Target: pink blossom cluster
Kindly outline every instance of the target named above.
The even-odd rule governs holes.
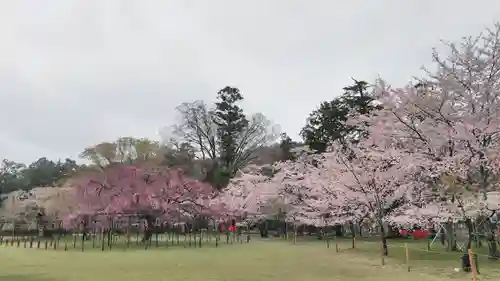
[[[328,152],[322,154],[302,155],[298,160],[274,164],[276,174],[272,177],[252,180],[260,174],[244,174],[233,182],[228,195],[244,200],[231,207],[254,213],[272,197],[279,198],[288,206],[289,220],[320,225],[324,223],[370,220],[381,225],[388,222],[400,224],[407,223],[439,222],[473,217],[500,209],[500,198],[493,195],[499,190],[500,158],[500,25],[474,40],[469,39],[460,44],[449,44],[451,55],[443,60],[438,53],[432,54],[438,70],[428,73],[428,77],[419,80],[417,85],[410,85],[400,88],[392,88],[380,79],[373,86],[373,94],[382,108],[368,115],[352,115],[348,124],[362,127],[368,132],[368,136],[354,135],[344,143],[332,143]]]
[[[219,193],[208,184],[189,178],[180,170],[163,168],[159,166],[143,163],[134,165],[118,164],[113,164],[100,170],[89,171],[72,180],[70,184],[70,191],[75,205],[72,212],[64,217],[65,226],[71,227],[79,223],[84,218],[91,218],[95,220],[100,220],[104,224],[108,223],[108,218],[124,215],[142,217],[148,216],[156,219],[159,218],[165,221],[178,221],[200,215],[213,216],[220,215],[223,211],[222,206],[212,203]]]

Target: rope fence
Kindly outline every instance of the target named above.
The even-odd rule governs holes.
[[[252,235],[248,232],[226,232],[210,231],[207,229],[202,229],[196,232],[156,232],[150,235],[149,239],[144,240],[144,234],[140,232],[129,232],[125,234],[118,234],[111,231],[103,231],[99,233],[65,233],[52,235],[48,237],[29,235],[31,236],[0,236],[0,246],[7,247],[62,250],[67,251],[73,249],[83,252],[87,250],[98,250],[103,251],[117,249],[138,249],[143,248],[145,251],[151,248],[170,247],[198,248],[207,247],[218,247],[225,245],[250,243]]]

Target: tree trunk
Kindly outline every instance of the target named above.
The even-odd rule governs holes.
[[[474,229],[472,222],[470,218],[467,218],[465,222],[467,228],[468,234],[468,236],[464,251],[467,252],[468,249],[471,249],[472,245],[472,237]]]
[[[338,224],[334,226],[335,232],[337,234],[334,234],[338,237],[343,237],[342,225]]]
[[[383,256],[388,256],[388,251],[387,238],[385,234],[385,229],[383,223],[384,222],[379,222],[379,225],[381,229],[380,236],[382,244],[383,253]]]
[[[88,240],[89,236],[88,238],[87,231],[87,223],[88,225],[87,219],[86,219],[82,221],[81,226],[82,241]]]
[[[350,222],[349,223],[350,230],[352,234],[352,248],[356,248],[355,247],[356,231],[354,223],[352,221]]]
[[[363,233],[362,226],[363,223],[362,222],[358,224],[359,232],[359,236],[362,237],[363,237]]]
[[[453,223],[451,222],[447,222],[446,224],[445,222],[444,228],[446,229],[445,234],[446,232],[446,239],[448,243],[447,250],[450,251],[457,251],[457,245],[454,228],[453,227]]]
[[[260,232],[261,238],[268,238],[268,224],[267,220],[263,220],[265,221],[261,223],[259,228]]]
[[[498,252],[497,243],[494,231],[493,230],[486,232],[486,237],[488,245],[488,251],[490,260],[491,259],[496,259],[500,258],[500,253]]]
[[[150,216],[145,216],[146,224],[145,223],[144,233],[143,237],[141,241],[147,243],[149,242],[152,237],[154,230],[155,227],[153,218]]]
[[[303,237],[304,235],[305,225],[299,225],[298,228],[298,235],[302,236]]]
[[[349,228],[351,232],[352,236],[353,237],[357,236],[356,235],[355,227],[353,222],[351,222],[353,221],[349,222]]]
[[[467,241],[464,246],[464,250],[463,248],[464,253],[461,259],[462,267],[463,271],[470,271],[471,266],[470,261],[468,250],[469,249],[471,248],[472,244],[473,225],[471,220],[472,219],[468,218],[465,220],[466,228],[467,226],[468,236]],[[455,248],[456,246],[456,240],[455,242]],[[453,235],[448,235],[451,236],[455,236]]]
[[[293,225],[294,231],[293,244],[296,244],[297,238],[297,233],[298,231],[297,230],[298,228],[295,222]]]
[[[441,244],[444,246],[446,243],[446,233],[444,229],[444,227],[441,227],[438,234],[440,239]]]
[[[474,239],[473,239],[475,244],[475,248],[480,248],[481,246],[481,241],[478,236],[479,230],[479,228],[476,223],[472,223],[473,227]]]

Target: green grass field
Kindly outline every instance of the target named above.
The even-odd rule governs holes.
[[[166,247],[165,243],[160,243],[158,249],[153,241],[152,248],[145,250],[137,245],[128,249],[124,245],[116,244],[111,250],[107,249],[103,252],[96,248],[87,247],[83,253],[78,246],[74,249],[72,243],[65,252],[61,246],[56,250],[40,248],[24,248],[22,242],[20,246],[0,246],[0,281],[71,281],[128,280],[157,281],[161,280],[178,281],[192,281],[196,280],[213,281],[257,281],[274,281],[278,280],[295,281],[303,281],[344,280],[348,281],[371,280],[431,281],[436,280],[471,280],[470,273],[454,272],[454,267],[459,267],[460,253],[447,253],[437,248],[427,253],[425,244],[409,241],[411,271],[407,273],[407,268],[405,264],[404,241],[390,241],[390,257],[386,259],[386,266],[381,266],[379,242],[357,241],[357,249],[351,249],[350,241],[338,241],[339,252],[336,251],[335,241],[331,241],[329,249],[324,241],[299,241],[296,246],[289,241],[262,241],[255,239],[250,243],[228,245],[224,242],[217,248],[205,243],[202,248],[189,247],[185,248],[181,245]],[[480,255],[480,271],[479,280],[500,280],[500,262],[492,262]]]

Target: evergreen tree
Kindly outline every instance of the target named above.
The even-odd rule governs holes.
[[[374,99],[368,92],[368,83],[364,81],[359,81],[354,79],[354,84],[343,88],[344,92],[341,96],[330,101],[325,101],[320,104],[319,108],[313,111],[309,116],[307,120],[307,124],[303,127],[300,133],[306,145],[318,152],[324,152],[330,143],[337,140],[342,141],[351,141],[356,139],[352,137],[357,130],[355,127],[347,125],[346,122],[352,110],[361,114],[367,114],[378,107],[373,103]]]

